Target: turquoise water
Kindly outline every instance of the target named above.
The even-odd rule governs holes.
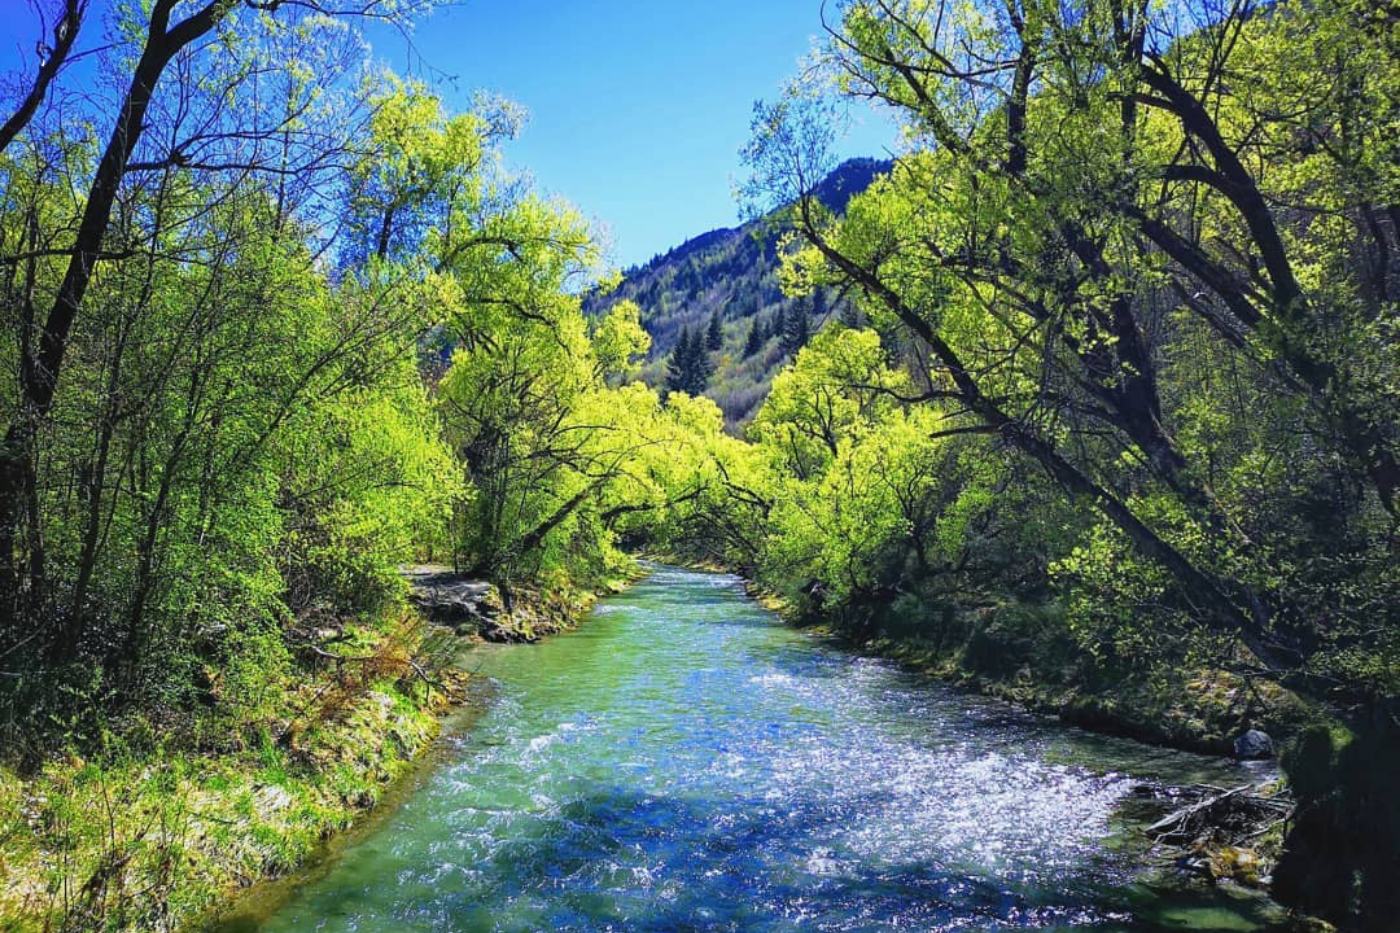
[[[1147,854],[1125,809],[1139,780],[1237,782],[1249,776],[1232,764],[1082,733],[938,686],[884,662],[861,658],[782,626],[744,594],[735,577],[659,568],[625,595],[603,601],[580,631],[537,645],[482,648],[468,659],[493,697],[488,710],[394,813],[275,902],[255,896],[223,930],[296,931],[746,931],[1253,930],[1271,916],[1267,902],[1223,893],[1191,892],[1143,883]]]

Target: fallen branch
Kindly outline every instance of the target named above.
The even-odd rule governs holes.
[[[1198,785],[1190,791],[1200,796],[1198,800],[1172,812],[1144,830],[1156,842],[1182,846],[1205,842],[1214,842],[1231,845],[1263,835],[1269,829],[1288,818],[1294,806],[1286,797],[1261,795],[1252,784],[1226,789],[1205,785]]]
[[[412,670],[428,687],[438,690],[445,695],[452,696],[452,691],[440,680],[431,677],[415,659],[409,659],[408,662]]]

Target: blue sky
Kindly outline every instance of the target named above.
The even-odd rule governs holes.
[[[743,172],[737,153],[746,140],[754,99],[771,98],[798,67],[820,25],[821,0],[466,0],[458,5],[438,10],[411,35],[412,44],[388,32],[372,34],[376,55],[400,70],[451,75],[440,87],[450,104],[464,108],[477,88],[517,100],[531,113],[525,133],[506,150],[512,166],[528,170],[547,192],[566,198],[607,229],[616,263],[632,265],[706,230],[735,223],[738,212],[731,185]],[[0,0],[0,70],[12,68],[19,48],[30,50],[36,34],[26,0]],[[858,119],[843,147],[846,155],[879,155],[890,143],[894,131],[873,116]]]
[[[468,0],[462,6],[438,11],[412,38],[426,63],[457,76],[463,98],[472,87],[493,90],[524,105],[532,116],[523,136],[508,149],[512,163],[528,168],[546,190],[567,198],[610,228],[616,258],[623,266],[642,261],[696,234],[737,221],[731,181],[742,174],[737,152],[746,140],[754,99],[773,96],[793,73],[821,27],[821,0]],[[879,154],[888,144],[893,132],[875,119],[863,119],[845,144],[846,154]],[[376,43],[376,51],[395,61],[404,60],[404,42],[385,39]]]

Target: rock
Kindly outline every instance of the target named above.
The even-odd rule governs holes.
[[[1258,886],[1260,863],[1257,855],[1253,850],[1231,846],[1224,846],[1213,853],[1211,860],[1212,873],[1216,879],[1228,879],[1251,886]]]
[[[1255,760],[1272,758],[1274,751],[1273,742],[1269,735],[1259,730],[1251,729],[1242,734],[1234,742],[1233,747],[1235,758],[1243,760]]]
[[[408,573],[411,590],[410,600],[434,621],[453,626],[461,630],[478,631],[488,627],[490,622],[502,612],[502,603],[498,589],[489,582],[464,578],[450,573]]]

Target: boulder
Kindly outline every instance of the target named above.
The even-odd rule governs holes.
[[[1249,729],[1234,740],[1233,747],[1235,758],[1242,760],[1256,760],[1272,758],[1274,752],[1273,741],[1269,735],[1259,730]]]
[[[502,602],[498,589],[492,583],[462,577],[454,574],[440,573],[411,573],[407,575],[411,586],[410,599],[429,619],[465,630],[477,631],[489,627],[502,610]]]

